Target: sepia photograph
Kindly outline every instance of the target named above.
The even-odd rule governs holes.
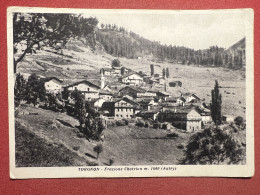
[[[217,10],[119,10],[68,9],[48,8],[9,7],[7,16],[8,50],[9,128],[10,152],[10,178],[15,179],[36,178],[85,177],[166,177],[170,176],[249,177],[254,175],[254,101],[253,10],[249,9]]]

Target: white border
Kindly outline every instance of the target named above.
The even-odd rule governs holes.
[[[15,179],[42,178],[67,178],[98,177],[102,178],[109,177],[175,177],[197,176],[210,177],[252,177],[254,174],[254,49],[253,33],[254,23],[254,13],[253,9],[238,9],[216,10],[149,10],[103,9],[80,9],[58,8],[13,7],[12,7],[9,7],[7,11],[8,63],[8,94],[9,116],[9,143],[10,165],[10,178]],[[53,167],[47,168],[45,167],[15,168],[15,136],[14,113],[14,85],[13,62],[13,35],[12,14],[13,12],[50,13],[82,13],[86,12],[90,14],[94,13],[105,14],[125,13],[140,14],[164,14],[189,13],[197,14],[206,13],[218,13],[233,12],[231,13],[243,12],[246,25],[246,119],[247,123],[246,144],[246,165],[170,165],[162,166],[158,165],[150,166],[109,166],[109,168],[115,168],[136,167],[141,168],[150,167],[173,167],[177,169],[174,171],[117,171],[81,171],[83,172],[78,171],[79,167]],[[105,168],[105,166],[100,166],[99,168]]]

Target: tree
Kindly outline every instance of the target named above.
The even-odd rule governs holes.
[[[44,100],[46,95],[46,91],[44,85],[45,84],[41,81],[40,77],[35,74],[33,74],[29,76],[26,88],[26,99],[28,103],[33,103],[35,107],[39,100]]]
[[[235,140],[233,136],[222,129],[218,127],[210,127],[201,132],[197,133],[190,137],[188,144],[187,144],[183,159],[180,160],[180,164],[187,164],[191,165],[198,164],[219,164],[223,163],[232,164],[238,164],[242,159],[243,161],[244,151],[242,144]]]
[[[112,62],[112,67],[120,67],[121,65],[120,61],[118,60],[120,59],[114,59]]]
[[[26,96],[26,93],[27,83],[23,76],[20,73],[16,75],[14,90],[15,102],[15,106],[19,106],[22,99],[23,100],[24,100]]]
[[[154,74],[154,65],[152,63],[150,66],[151,72],[151,76],[155,75]]]
[[[217,79],[215,82],[215,85],[214,90],[213,88],[211,95],[212,93],[212,99],[210,105],[211,115],[212,119],[216,125],[220,125],[222,121],[221,109],[222,101],[222,97],[219,91],[219,87]]]
[[[100,144],[99,144],[97,145],[93,148],[93,151],[97,153],[97,159],[99,159],[100,152],[101,154],[103,150],[103,146]]]
[[[165,68],[163,68],[162,73],[163,78],[167,77],[166,76]]]
[[[169,70],[167,66],[166,71],[166,77],[169,78]]]
[[[125,73],[125,67],[122,67],[121,70],[121,75],[124,75]]]
[[[55,49],[61,49],[67,42],[71,37],[85,37],[89,34],[93,32],[98,22],[96,18],[84,18],[78,15],[72,14],[62,14],[40,13],[14,13],[13,18],[13,40],[14,54],[18,54],[13,58],[14,64],[14,73],[16,73],[17,65],[24,57],[28,54],[36,53],[36,50],[41,48],[43,45],[51,47]],[[25,49],[18,51],[21,46],[25,47]]]
[[[75,110],[75,115],[78,119],[80,124],[80,130],[83,126],[84,123],[85,125],[86,118],[86,114],[85,101],[84,96],[79,90],[75,89],[72,93],[73,94],[71,94],[75,102],[75,106],[74,104]]]
[[[241,126],[244,122],[244,118],[240,116],[237,116],[234,120],[234,121],[237,126]]]

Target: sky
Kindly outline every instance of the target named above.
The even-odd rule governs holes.
[[[159,41],[163,44],[170,45],[183,46],[195,49],[205,49],[211,47],[209,46],[217,45],[221,47],[227,48],[234,44],[245,36],[245,21],[244,12],[240,11],[215,11],[211,12],[207,11],[205,12],[198,11],[192,12],[170,11],[163,11],[163,10],[155,12],[149,11],[140,11],[136,12],[127,10],[113,10],[105,11],[96,10],[95,12],[91,11],[82,15],[86,17],[96,17],[99,21],[99,27],[101,23],[106,24],[115,24],[123,27],[129,31],[132,31],[152,41]]]

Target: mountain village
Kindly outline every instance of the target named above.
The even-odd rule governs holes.
[[[97,18],[87,18],[66,14],[55,15],[49,14],[40,15],[36,13],[27,14],[17,13],[14,17],[14,92],[15,144],[16,166],[21,167],[33,166],[38,167],[58,166],[141,165],[214,164],[245,163],[246,104],[245,93],[245,37],[227,49],[217,46],[211,46],[207,49],[197,50],[186,47],[173,45],[164,45],[159,42],[146,39],[135,33],[114,25],[103,25],[97,26],[98,22]],[[39,25],[43,28],[32,28],[36,31],[29,36],[23,30],[28,28],[27,23],[33,26]],[[60,32],[49,30],[57,27]],[[212,145],[218,147],[215,151]],[[45,24],[50,26],[45,29]]]
[[[209,105],[203,101],[195,94],[189,92],[176,96],[167,92],[167,88],[170,87],[166,77],[159,74],[147,75],[141,72],[136,72],[123,66],[121,67],[102,68],[100,71],[100,81],[95,83],[87,80],[84,80],[65,85],[63,83],[60,79],[55,77],[45,78],[43,81],[47,93],[57,94],[66,89],[70,92],[77,90],[81,91],[84,95],[86,101],[90,102],[94,109],[102,114],[102,118],[106,121],[126,119],[140,118],[151,121],[154,128],[160,128],[169,129],[173,127],[190,132],[193,132],[202,130],[204,126],[212,121],[211,119]],[[72,98],[68,98],[68,104],[73,104]],[[153,90],[154,86],[161,88],[163,90]],[[179,88],[178,81],[175,87]],[[158,122],[162,123],[159,125],[156,123]],[[226,120],[233,120],[229,118]]]

